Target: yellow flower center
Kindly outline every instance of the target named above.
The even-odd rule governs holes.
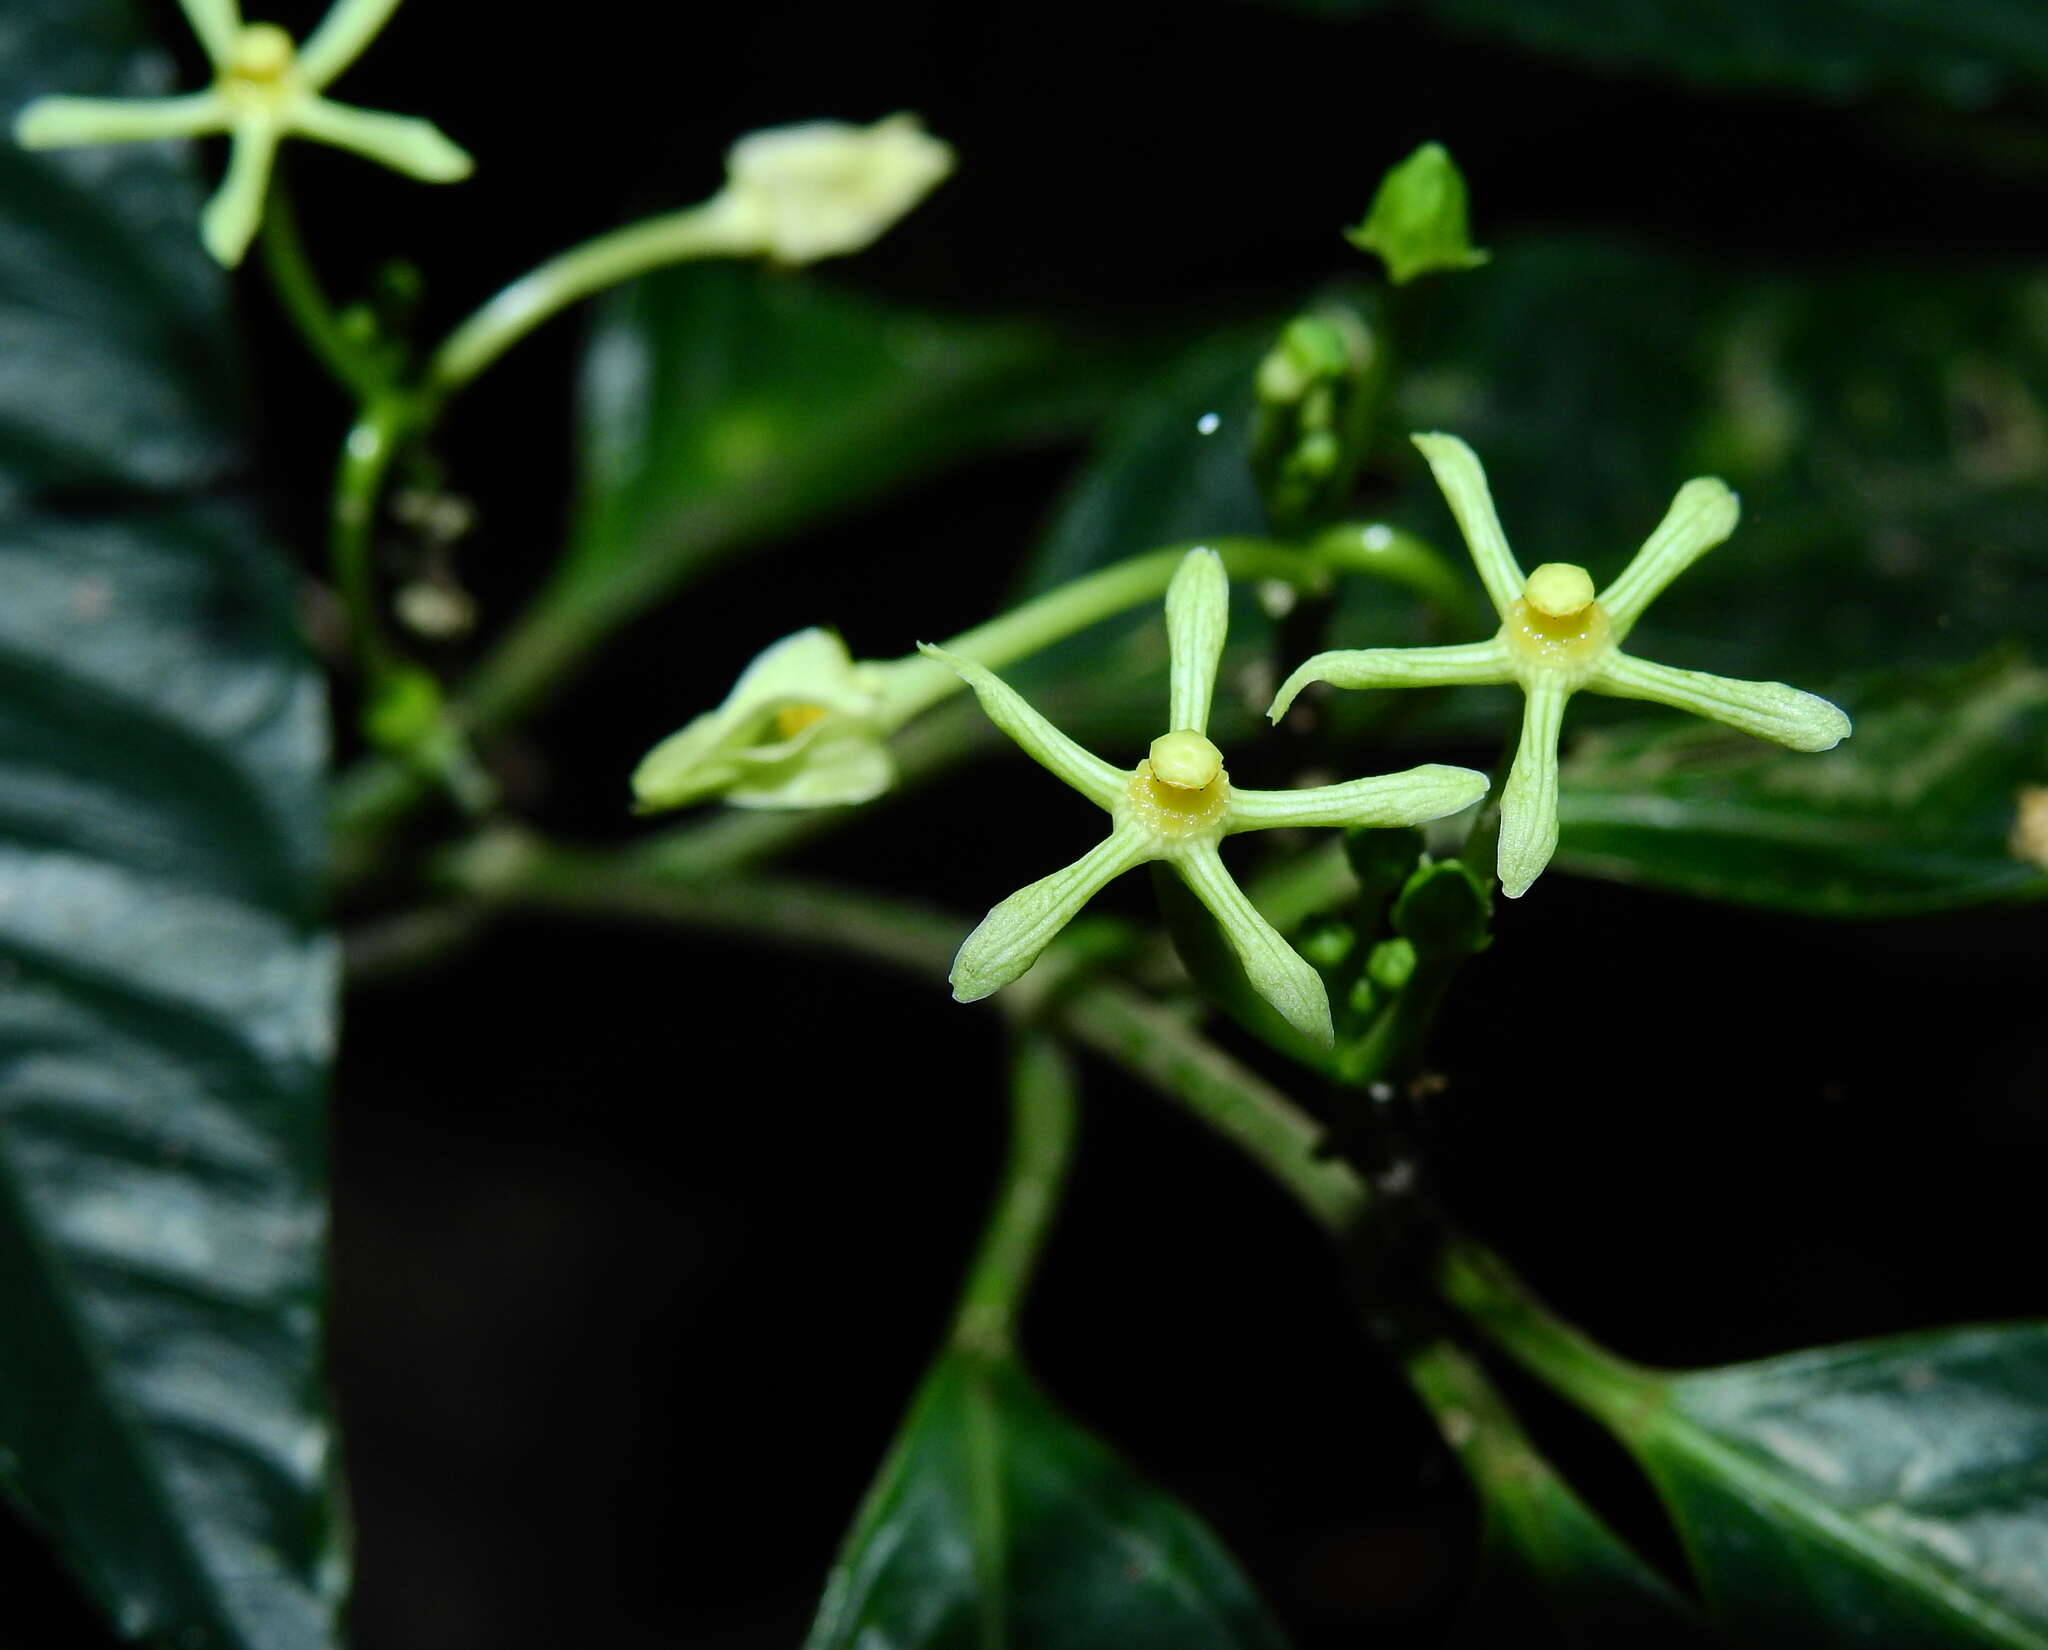
[[[813,703],[795,703],[781,708],[774,715],[774,726],[780,739],[794,738],[806,729],[825,719],[829,713],[827,707]]]
[[[1165,733],[1153,741],[1149,750],[1149,765],[1153,777],[1158,783],[1189,791],[1201,792],[1214,781],[1222,770],[1222,754],[1216,745],[1201,734],[1187,729]]]
[[[295,44],[290,34],[278,25],[270,23],[251,23],[242,27],[236,36],[229,59],[228,72],[234,79],[260,86],[272,86],[284,78],[295,60]]]
[[[1513,605],[1502,633],[1526,663],[1575,673],[1589,668],[1610,645],[1611,629],[1607,615],[1595,599],[1594,583],[1583,568],[1567,563],[1543,563],[1528,576],[1522,598]]]
[[[1197,787],[1177,784],[1158,775],[1151,760],[1141,761],[1133,772],[1126,794],[1132,816],[1156,835],[1174,839],[1198,836],[1218,826],[1228,805],[1230,790],[1227,774],[1220,767],[1220,752],[1207,784]]]

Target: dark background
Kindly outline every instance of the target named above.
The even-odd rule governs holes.
[[[794,1646],[826,1565],[940,1329],[1000,1151],[995,1019],[874,970],[665,934],[519,921],[437,973],[352,1000],[338,1095],[335,1362],[361,1546],[357,1637],[366,1650]],[[961,151],[962,173],[901,235],[824,277],[925,303],[1137,323],[1166,303],[1237,315],[1356,266],[1340,239],[1384,167],[1425,137],[1449,143],[1471,181],[1482,244],[1533,228],[1589,227],[1790,264],[2038,251],[2047,120],[2023,97],[1962,114],[1897,94],[1834,105],[1695,89],[1650,72],[1597,74],[1387,17],[1344,29],[1258,5],[927,4],[486,8],[415,0],[339,90],[368,105],[428,113],[481,158],[475,181],[443,195],[303,147],[294,158],[317,252],[345,290],[383,253],[410,253],[433,272],[427,315],[443,323],[546,253],[635,212],[702,197],[733,134],[790,119],[916,109]],[[1446,1199],[1592,1331],[1635,1358],[1690,1365],[2041,1307],[2038,1179],[2047,1135],[2040,916],[1992,913],[1872,927],[1790,921],[1552,876],[1501,916],[1502,941],[1469,970],[1440,1028],[1430,1167]],[[1031,1355],[1056,1396],[1214,1523],[1305,1647],[1436,1643],[1471,1559],[1471,1505],[1421,1412],[1358,1329],[1320,1239],[1249,1169],[1111,1072],[1090,1068],[1084,1153],[1030,1322]],[[628,633],[532,732],[540,816],[583,838],[623,838],[623,776],[649,741],[719,695],[755,644],[814,618],[840,623],[859,654],[972,621],[1015,571],[1078,453],[991,460],[760,555]],[[504,613],[554,552],[565,506],[573,318],[522,350],[457,417],[446,451],[481,520],[463,566],[489,612]],[[848,832],[809,862],[975,911],[1084,843],[1079,809],[995,828],[964,858],[946,823],[994,782],[981,772]],[[315,544],[338,405],[245,278],[285,523]],[[1583,1433],[1539,1405],[1534,1418],[1626,1527],[1660,1553],[1664,1537],[1642,1488]],[[7,1550],[73,1646],[98,1632],[18,1534]],[[914,592],[864,573],[879,546],[918,575]]]

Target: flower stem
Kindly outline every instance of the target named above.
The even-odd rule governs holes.
[[[735,233],[735,220],[706,204],[640,221],[596,237],[551,258],[505,287],[453,330],[430,359],[422,383],[428,406],[436,408],[470,383],[516,343],[564,309],[596,293],[662,266],[695,259],[744,255],[754,250],[753,241]]]
[[[953,1345],[1000,1357],[1014,1348],[1022,1305],[1052,1220],[1071,1157],[1077,1116],[1075,1080],[1070,1062],[1056,1038],[1037,1028],[1024,1028],[1014,1039],[1009,1070],[1011,1129],[1008,1156],[992,1210],[962,1293],[950,1336]]]
[[[281,175],[272,182],[262,224],[261,243],[266,272],[283,307],[310,350],[347,393],[360,403],[369,401],[380,389],[380,375],[370,360],[352,343],[325,293],[305,249],[291,192]]]
[[[1520,1364],[1562,1396],[1626,1435],[1639,1430],[1662,1402],[1662,1382],[1654,1372],[1617,1357],[1550,1312],[1498,1256],[1467,1239],[1447,1244],[1440,1258],[1437,1278],[1442,1293]]]
[[[378,611],[373,553],[375,525],[383,491],[407,426],[408,404],[397,394],[380,394],[366,401],[344,441],[334,487],[330,517],[330,564],[333,578],[348,615],[351,634],[364,675],[373,689],[396,660]]]
[[[1203,545],[1216,551],[1229,578],[1242,581],[1279,580],[1298,587],[1319,588],[1328,582],[1316,564],[1280,541],[1250,537],[1185,542],[1131,557],[1064,584],[945,642],[947,649],[991,669],[999,669],[1076,634],[1106,618],[1162,597],[1188,551]],[[918,654],[881,666],[889,674],[884,692],[890,718],[898,724],[964,688],[964,682],[950,669]]]
[[[600,856],[575,853],[523,836],[502,834],[478,840],[443,864],[444,876],[462,890],[490,902],[652,921],[848,952],[943,984],[967,923],[917,905],[818,882],[772,877],[681,883],[652,879]],[[1043,1012],[1051,1023],[1174,1101],[1244,1151],[1326,1229],[1341,1232],[1363,1214],[1367,1192],[1350,1168],[1316,1154],[1322,1130],[1284,1094],[1202,1036],[1185,1019],[1125,985],[1100,979],[1071,984],[1076,963],[1099,953],[1101,939],[1079,931],[1055,943],[1033,973],[1046,975],[1042,989],[1014,988],[994,1000],[996,1006],[1027,1020]]]

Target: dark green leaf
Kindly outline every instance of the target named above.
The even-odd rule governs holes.
[[[1950,1331],[1828,1349],[1675,1378],[1665,1386],[1663,1401],[1623,1423],[1624,1434],[1658,1485],[1715,1611],[1744,1644],[1819,1650],[1855,1646],[1886,1650],[2043,1649],[2048,1636],[2048,1324]]]
[[[579,397],[579,502],[570,544],[531,618],[486,665],[470,692],[473,714],[488,723],[514,714],[595,640],[654,605],[686,578],[743,549],[990,448],[1057,438],[1087,427],[1136,371],[1121,351],[1034,324],[944,317],[886,305],[797,276],[700,263],[637,280],[601,307],[584,358]]]
[[[2048,672],[2008,654],[1965,669],[1903,676],[1853,695],[1857,732],[1836,750],[1816,756],[1791,753],[1688,718],[1633,724],[1583,737],[1567,767],[1561,805],[1560,865],[1708,896],[1822,915],[1881,916],[2048,895]],[[2023,802],[2038,789],[2028,827],[2019,824]]]
[[[1038,325],[948,318],[889,306],[806,279],[729,266],[699,265],[659,273],[633,285],[602,308],[586,353],[580,392],[581,500],[560,583],[569,592],[632,607],[651,601],[682,576],[715,558],[990,446],[1056,437],[1082,425],[1103,405],[1108,391],[1070,339]]]
[[[1016,1364],[956,1349],[943,1356],[928,1377],[835,1566],[806,1650],[974,1650],[1011,1645],[1023,1650],[1276,1650],[1285,1642],[1226,1553],[1194,1516],[1147,1485],[1100,1443],[1051,1406]]]
[[[1881,86],[1912,86],[1972,107],[2020,79],[2048,80],[2048,15],[2030,0],[1722,0],[1715,5],[1645,4],[1638,0],[1412,0],[1454,28],[1493,36],[1603,67],[1651,67],[1699,81],[1782,87],[1835,99]],[[1291,0],[1305,9],[1341,16],[1383,11],[1395,0]]]
[[[177,152],[152,146],[35,157],[0,147],[0,610],[0,1324],[0,1476],[40,1521],[121,1631],[197,1650],[319,1650],[333,1644],[346,1569],[331,1504],[334,1447],[319,1388],[324,1081],[333,1028],[333,953],[319,929],[324,721],[319,681],[295,639],[291,580],[230,482],[244,458],[222,279],[198,249],[196,192]],[[116,0],[24,0],[10,9],[0,69],[0,118],[38,91],[123,95],[164,89],[169,74]]]

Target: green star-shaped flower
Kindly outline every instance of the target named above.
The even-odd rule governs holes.
[[[1833,703],[1781,683],[1742,681],[1660,665],[1624,653],[1620,645],[1648,606],[1685,568],[1732,533],[1740,514],[1736,496],[1717,478],[1689,480],[1621,576],[1598,594],[1586,570],[1570,563],[1547,563],[1525,577],[1507,545],[1479,459],[1463,441],[1445,434],[1414,435],[1448,501],[1503,625],[1489,641],[1455,646],[1327,652],[1309,659],[1282,686],[1269,713],[1276,721],[1311,681],[1355,688],[1514,683],[1524,691],[1525,709],[1518,751],[1502,795],[1498,871],[1504,894],[1517,898],[1549,863],[1557,841],[1558,741],[1565,702],[1580,689],[1671,705],[1801,751],[1826,751],[1852,732],[1849,718]]]
[[[1217,845],[1229,833],[1292,826],[1407,826],[1451,814],[1481,799],[1489,781],[1474,770],[1435,765],[1328,786],[1282,791],[1234,789],[1205,730],[1227,628],[1229,582],[1215,552],[1197,548],[1184,557],[1168,589],[1165,606],[1171,656],[1169,727],[1132,771],[1119,770],[1062,734],[989,670],[926,643],[920,651],[949,665],[973,689],[990,719],[1036,761],[1109,813],[1114,826],[1105,841],[1076,862],[1016,892],[993,908],[960,948],[950,975],[957,1001],[978,1001],[1020,977],[1093,894],[1118,874],[1147,862],[1164,861],[1217,918],[1255,989],[1293,1026],[1323,1047],[1334,1043],[1327,993],[1319,975],[1259,913],[1223,864]]]
[[[236,0],[179,0],[215,70],[215,84],[206,91],[164,99],[114,100],[60,96],[40,97],[22,110],[15,124],[16,142],[32,149],[229,133],[233,143],[227,173],[202,218],[202,240],[222,265],[238,265],[257,229],[277,146],[287,134],[338,146],[427,182],[456,182],[474,169],[470,156],[425,120],[360,109],[319,95],[367,48],[400,0],[338,0],[301,48],[276,24],[243,22]]]

